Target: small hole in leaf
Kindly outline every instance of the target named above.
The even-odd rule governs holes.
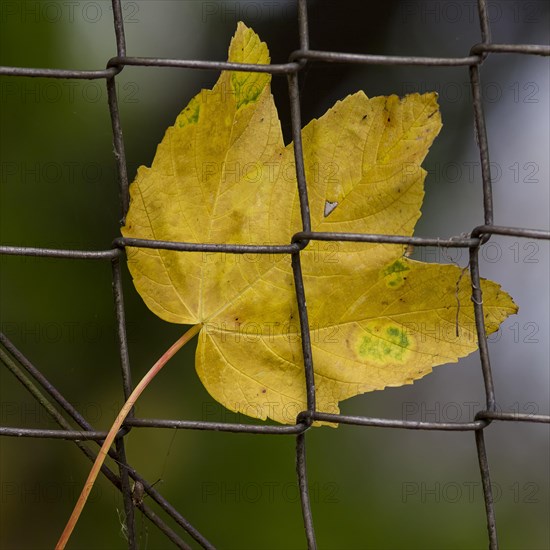
[[[338,205],[338,201],[332,202],[331,202],[327,200],[325,203],[324,212],[324,217],[328,217],[334,210]]]

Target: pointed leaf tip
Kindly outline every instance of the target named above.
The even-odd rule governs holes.
[[[269,52],[266,43],[261,41],[258,35],[250,28],[246,26],[243,22],[238,22],[237,30],[231,41],[228,54],[228,61],[236,63],[251,64],[269,64],[270,60]],[[271,80],[271,75],[268,73],[256,72],[243,72],[233,71],[230,79],[231,87],[231,93],[235,96],[238,108],[248,104],[257,100],[260,95]]]

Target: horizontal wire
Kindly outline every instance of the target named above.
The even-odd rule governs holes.
[[[129,246],[131,247],[161,249],[180,251],[199,252],[229,252],[237,254],[255,253],[260,254],[269,254],[273,253],[284,254],[290,254],[299,250],[298,246],[293,244],[287,245],[250,245],[246,244],[202,243],[177,242],[131,238],[118,238],[113,241],[113,245],[121,247]]]
[[[550,231],[535,229],[520,228],[514,227],[488,225],[481,225],[473,229],[472,236],[477,238],[479,235],[486,234],[495,234],[499,235],[529,238],[550,240]]]
[[[473,46],[471,50],[471,54],[483,53],[487,52],[494,53],[513,53],[529,55],[533,55],[550,56],[550,46],[546,45],[522,44],[508,44],[486,43],[481,43]]]
[[[120,250],[115,248],[99,251],[73,250],[67,249],[57,249],[34,247],[12,246],[0,246],[0,255],[30,256],[31,257],[45,257],[69,259],[88,259],[97,260],[106,259],[111,260],[120,255]]]
[[[292,254],[302,249],[298,243],[311,240],[346,242],[358,242],[388,244],[410,244],[418,247],[431,246],[454,248],[476,248],[481,242],[479,236],[485,234],[493,234],[546,240],[550,239],[550,232],[543,230],[500,226],[482,225],[473,229],[470,237],[457,236],[445,239],[437,237],[422,237],[399,235],[323,232],[298,232],[292,238],[292,244],[259,245],[220,243],[194,243],[118,237],[112,241],[115,248],[97,251],[43,248],[39,247],[7,246],[0,246],[0,255],[6,255],[59,258],[66,259],[89,259],[96,260],[105,259],[112,260],[120,255],[120,250],[127,246],[140,248],[159,249],[178,251],[244,254],[250,253],[263,254]]]
[[[51,429],[38,429],[11,427],[0,427],[0,436],[22,437],[37,438],[46,438],[83,441],[90,440],[104,440],[108,432],[98,431],[81,431],[73,430]]]
[[[268,73],[276,75],[285,75],[297,72],[301,67],[300,63],[270,64],[251,64],[222,61],[192,60],[144,57],[112,57],[108,63],[108,67],[134,66],[147,67],[163,67],[186,68],[208,70],[244,71],[249,72]]]
[[[404,56],[361,54],[326,51],[309,50],[307,51],[297,50],[291,53],[290,57],[291,61],[304,59],[316,61],[322,61],[333,63],[365,64],[370,65],[410,65],[433,66],[467,66],[479,64],[482,60],[481,56],[474,55],[456,58],[440,57],[412,56]]]
[[[328,422],[336,424],[340,424],[420,430],[451,431],[469,431],[483,429],[487,424],[484,420],[511,422],[550,423],[550,416],[514,412],[478,411],[473,422],[429,422],[343,415],[319,412],[315,412],[311,416],[314,421]],[[138,428],[159,428],[258,434],[275,435],[295,435],[305,432],[309,427],[305,424],[271,426],[216,422],[169,419],[139,418],[130,418],[123,425]],[[106,437],[107,431],[87,431],[9,427],[0,427],[0,436],[59,439],[84,441],[89,440],[101,440]],[[310,414],[307,410],[303,414]]]
[[[480,239],[476,238],[460,237],[452,237],[448,239],[423,237],[377,234],[355,233],[306,232],[300,232],[293,235],[292,242],[298,242],[304,240],[337,241],[338,242],[359,242],[393,244],[409,244],[419,246],[432,246],[464,248],[474,248],[480,245]]]
[[[486,411],[481,411],[476,414],[476,419],[488,420],[507,421],[527,422],[538,423],[550,423],[550,416],[544,415],[535,415],[526,413],[508,412]]]
[[[471,50],[471,55],[463,57],[440,57],[381,55],[312,50],[295,50],[290,54],[288,63],[276,64],[250,64],[221,61],[176,59],[145,57],[115,56],[108,61],[107,68],[99,70],[81,70],[38,68],[11,66],[0,66],[0,75],[8,76],[54,78],[63,79],[83,79],[87,80],[112,78],[125,66],[190,68],[190,69],[258,72],[279,75],[295,74],[301,70],[304,65],[298,62],[307,60],[355,64],[441,66],[470,66],[480,64],[484,59],[478,54],[487,53],[511,53],[546,56],[550,55],[550,46],[530,44],[494,44],[483,43],[474,45]]]
[[[110,78],[120,72],[116,67],[100,70],[77,70],[59,69],[37,68],[6,66],[0,66],[0,76],[13,76],[38,78],[71,79],[77,79],[90,80]]]
[[[286,426],[276,426],[254,425],[231,423],[200,421],[174,420],[165,419],[131,418],[125,422],[125,425],[129,425],[136,428],[147,428],[149,427],[160,428],[200,430],[205,430],[225,432],[242,433],[266,434],[275,435],[295,435],[303,432],[308,427],[301,424]]]
[[[314,420],[333,423],[390,428],[396,428],[420,430],[462,431],[469,431],[482,429],[487,426],[487,422],[480,420],[472,422],[450,423],[452,422],[430,422],[387,419],[372,417],[352,416],[329,413],[316,412],[312,415]]]

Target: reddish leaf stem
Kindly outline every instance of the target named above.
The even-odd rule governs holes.
[[[123,406],[110,429],[106,438],[97,456],[77,502],[61,536],[56,546],[56,550],[63,550],[65,547],[82,511],[100,470],[104,462],[110,448],[120,428],[130,411],[141,394],[158,373],[175,353],[197,334],[202,327],[202,323],[193,326],[172,345],[153,366],[146,374],[135,388]]]

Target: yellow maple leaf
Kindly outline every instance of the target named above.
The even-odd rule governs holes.
[[[292,146],[284,143],[267,73],[222,72],[213,89],[201,91],[180,114],[159,145],[151,168],[141,167],[130,189],[131,201],[123,236],[192,243],[286,244],[302,229]],[[300,253],[311,332],[317,410],[337,413],[339,401],[367,391],[408,384],[430,372],[433,366],[454,361],[478,348],[469,277],[457,266],[420,263],[404,256],[402,245],[313,241]],[[150,309],[167,322],[202,325],[196,355],[196,370],[209,393],[227,408],[258,418],[293,424],[298,413],[307,408],[298,316],[290,255],[188,252],[129,247],[128,263],[136,288]],[[360,91],[336,103],[324,116],[311,122],[301,131],[313,231],[412,235],[422,205],[425,172],[420,166],[442,125],[435,93],[368,98]],[[240,22],[229,49],[229,62],[269,64],[268,48],[252,30]],[[486,331],[492,334],[506,317],[518,310],[510,297],[494,282],[482,281]]]
[[[289,255],[179,252],[162,249],[127,247],[128,263],[135,285],[150,310],[169,322],[194,325],[161,356],[132,392],[111,426],[56,548],[62,550],[71,535],[112,442],[136,400],[168,360],[198,332],[196,370],[210,394],[229,409],[259,418],[294,424],[298,412],[308,409],[294,281]],[[159,145],[151,168],[141,167],[130,189],[131,203],[122,233],[125,237],[180,242],[272,245],[289,243],[302,228],[292,144],[285,147],[267,72],[223,72],[212,90],[202,90],[180,114]],[[470,278],[456,265],[427,264],[409,259],[400,245],[312,241],[299,253],[309,315],[317,411],[337,413],[339,401],[367,391],[408,384],[430,372],[435,365],[456,361],[477,348]],[[302,130],[303,151],[313,231],[411,235],[420,215],[425,172],[420,166],[442,125],[435,93],[368,98],[360,91],[345,98]],[[240,22],[229,49],[229,62],[269,64],[268,48],[251,29]],[[492,334],[506,317],[518,310],[510,297],[494,282],[482,280],[486,331]]]

